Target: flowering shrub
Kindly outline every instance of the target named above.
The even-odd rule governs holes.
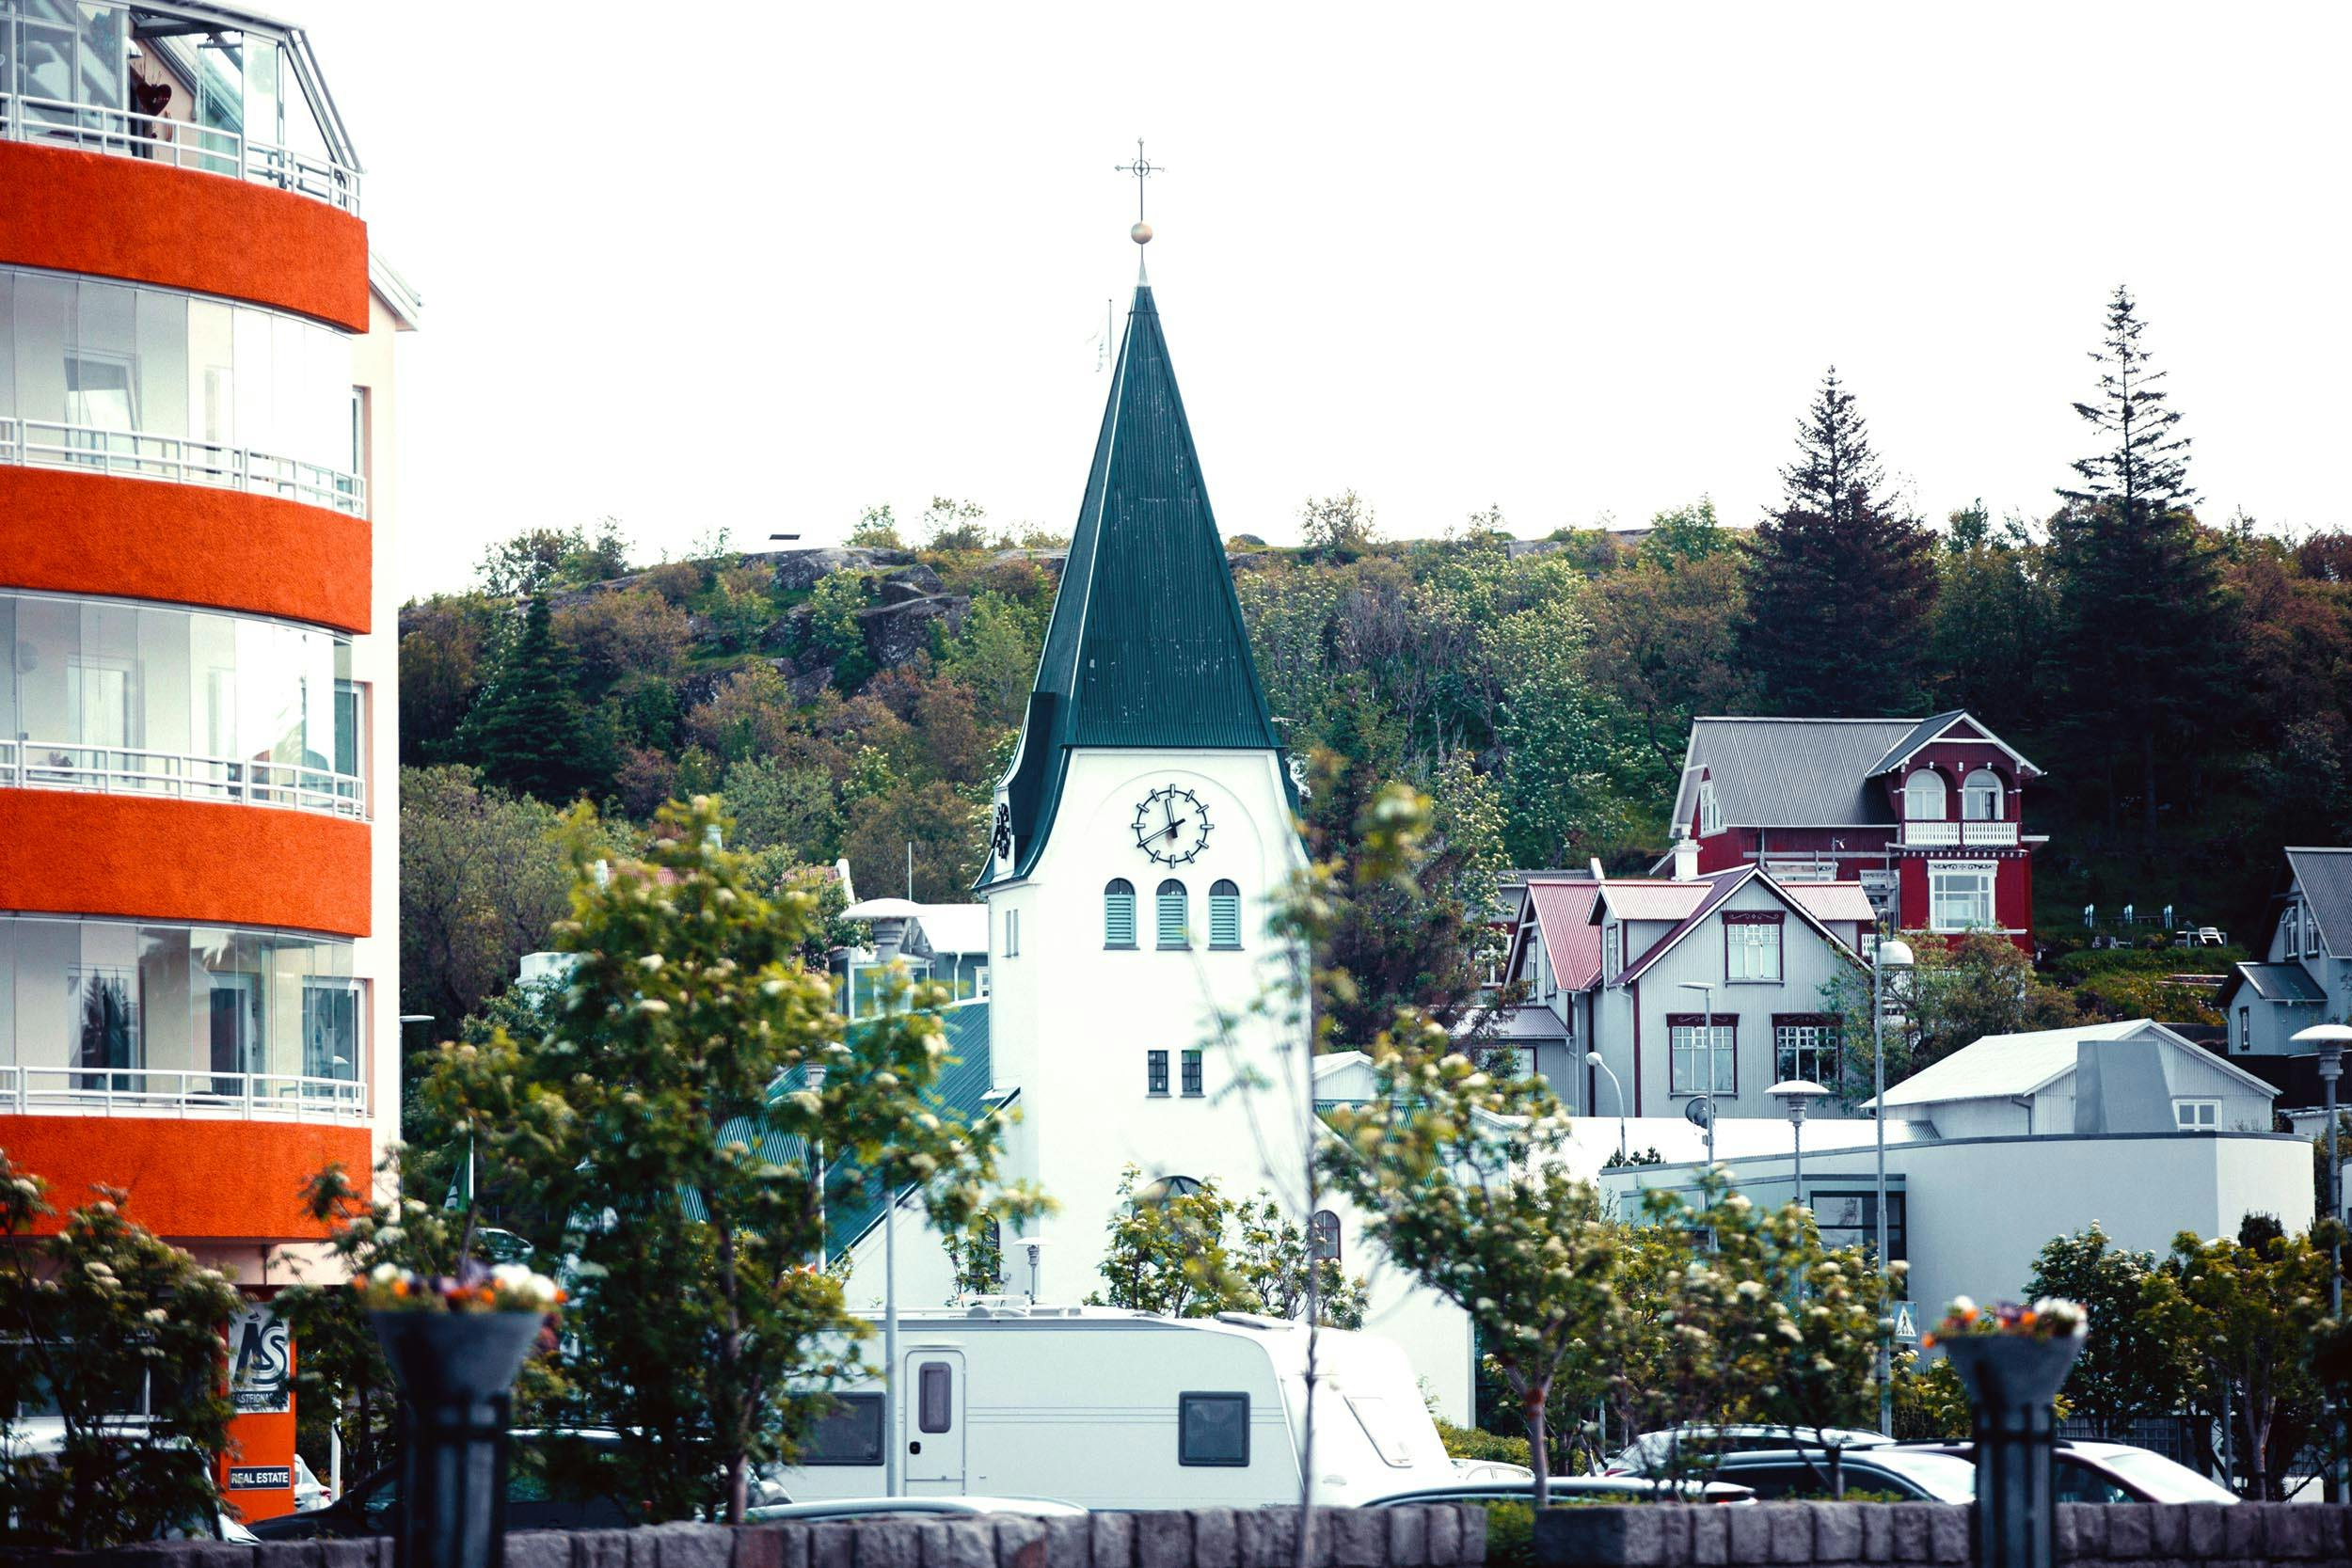
[[[386,1260],[351,1282],[365,1309],[376,1310],[472,1313],[498,1312],[549,1313],[565,1301],[565,1294],[552,1280],[519,1264],[504,1263],[486,1268],[469,1258],[454,1275],[427,1275]]]
[[[1986,1309],[1964,1295],[1952,1300],[1942,1321],[1920,1340],[1923,1347],[1931,1347],[1943,1339],[2000,1335],[2025,1338],[2050,1339],[2085,1337],[2089,1328],[2088,1315],[2077,1303],[2052,1297],[2042,1298],[2029,1306],[2007,1302]]]

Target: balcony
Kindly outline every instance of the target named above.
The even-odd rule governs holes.
[[[80,469],[105,475],[208,485],[300,501],[364,519],[367,514],[365,480],[328,467],[239,447],[215,444],[185,437],[34,420],[0,418],[0,463]]]
[[[363,1122],[368,1118],[367,1085],[355,1081],[289,1075],[165,1069],[0,1066],[0,1115],[169,1117],[201,1119]]]
[[[1983,820],[1959,821],[1928,820],[1903,822],[1901,843],[1906,847],[2010,847],[2019,844],[2019,823],[2006,820]]]
[[[359,215],[359,171],[301,30],[212,6],[179,6],[168,0],[145,0],[135,8],[102,0],[74,7],[0,0],[0,139],[44,144],[167,165],[275,187]]]
[[[56,741],[0,739],[0,787],[48,788],[230,802],[310,811],[367,820],[365,780],[297,764]]]

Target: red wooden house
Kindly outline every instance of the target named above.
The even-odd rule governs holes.
[[[1702,873],[1760,863],[1779,882],[1860,880],[1882,913],[1901,929],[1948,933],[1992,929],[2030,949],[2032,937],[2031,853],[2044,839],[2025,832],[2025,788],[2042,770],[1965,711],[1956,710],[1922,719],[1799,719],[1705,717],[1693,721],[1675,811],[1677,829],[1697,842]]]

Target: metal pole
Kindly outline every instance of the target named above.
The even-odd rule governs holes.
[[[1885,1168],[1883,1038],[1883,938],[1872,957],[1872,1002],[1875,1158],[1875,1223],[1876,1259],[1883,1279],[1892,1283],[1888,1267],[1887,1195]],[[1880,1432],[1892,1436],[1891,1328],[1881,1332],[1877,1361],[1880,1400]]]
[[[885,1255],[884,1284],[885,1433],[889,1435],[885,1447],[885,1497],[901,1496],[901,1442],[898,1338],[898,1314],[896,1295],[896,1220],[900,1192],[892,1190],[884,1218]]]
[[[2328,1187],[2331,1238],[2340,1238],[2343,1201],[2338,1147],[2337,1083],[2341,1072],[2342,1044],[2330,1042],[2322,1045],[2318,1067],[2326,1096]],[[2346,1497],[2344,1474],[2344,1428],[2340,1405],[2331,1412],[2337,1455],[2330,1465],[2332,1501],[2343,1502]],[[2343,1315],[2343,1265],[2341,1239],[2330,1239],[2330,1316],[2340,1322]]]
[[[1716,1144],[1715,1125],[1717,1111],[1714,1089],[1715,1043],[1711,1036],[1711,987],[1703,990],[1703,1037],[1707,1046],[1706,1067],[1707,1074],[1706,1089],[1708,1112],[1706,1141],[1708,1165],[1710,1179],[1716,1164],[1715,1148]]]

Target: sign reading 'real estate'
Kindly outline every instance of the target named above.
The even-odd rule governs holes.
[[[290,1332],[286,1323],[277,1319],[266,1305],[252,1303],[236,1314],[230,1326],[232,1359],[230,1388],[233,1410],[239,1415],[289,1413],[292,1408]],[[285,1467],[257,1466],[246,1468],[254,1474]],[[255,1481],[250,1485],[290,1485],[290,1481],[274,1482]],[[239,1471],[232,1467],[232,1479]]]
[[[292,1466],[288,1465],[233,1466],[229,1467],[227,1489],[232,1491],[286,1489],[294,1485]]]

